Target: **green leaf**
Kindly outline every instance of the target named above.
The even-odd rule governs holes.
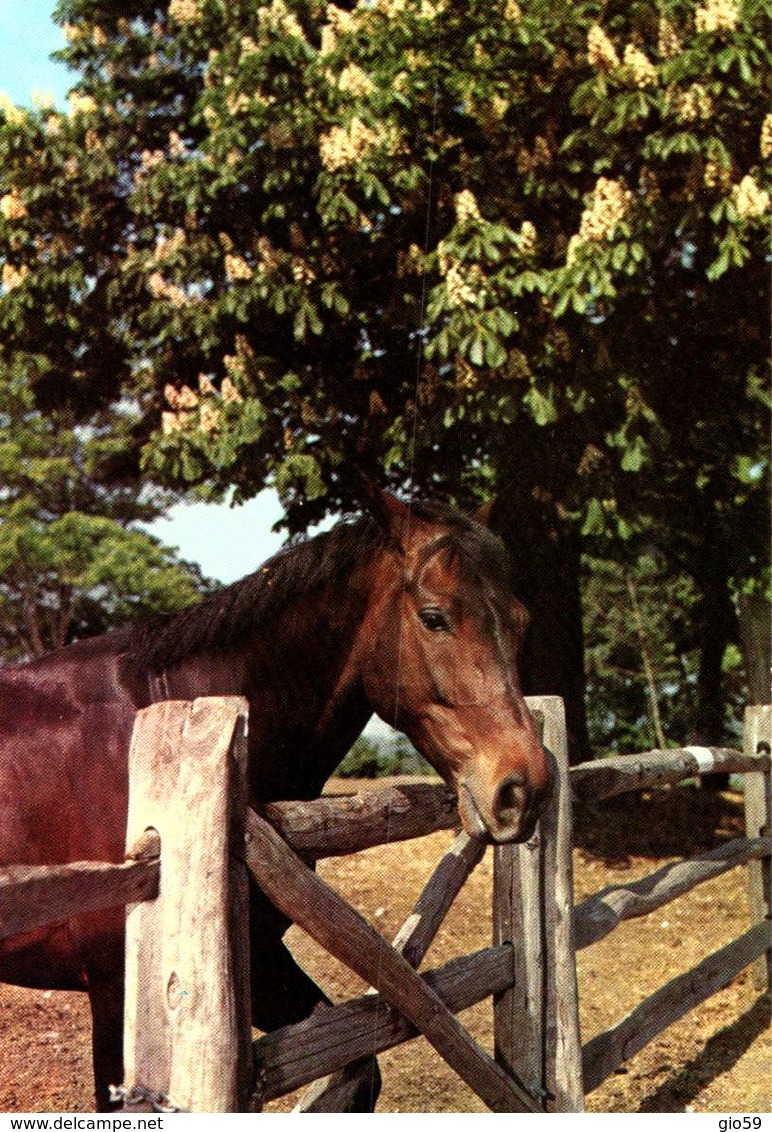
[[[542,426],[552,423],[558,419],[557,410],[551,397],[539,391],[535,386],[531,386],[522,399],[530,411],[535,423]]]
[[[633,437],[632,442],[629,439],[623,450],[620,465],[623,471],[638,472],[643,466],[647,456],[647,447],[645,442],[640,435]]]
[[[706,278],[711,282],[717,281],[729,268],[729,250],[723,246],[721,252],[706,270]]]
[[[469,349],[468,356],[473,365],[480,367],[484,364],[485,356],[485,343],[482,336],[479,332],[472,340],[471,345]]]
[[[487,338],[485,346],[485,360],[488,366],[493,368],[497,368],[504,365],[507,359],[507,352],[501,342],[492,335]]]
[[[601,501],[597,498],[593,498],[588,501],[581,530],[582,535],[600,535],[604,533],[606,529],[606,515]]]
[[[612,265],[615,270],[621,270],[624,266],[626,262],[628,254],[628,247],[625,243],[621,243],[614,246],[612,250],[611,259]]]

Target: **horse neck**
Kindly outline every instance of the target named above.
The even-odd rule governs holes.
[[[269,685],[274,687],[283,712],[287,714],[292,731],[300,729],[319,740],[324,737],[336,714],[345,709],[359,689],[359,668],[356,649],[362,607],[354,587],[341,586],[336,594],[309,595],[299,601],[288,616],[257,637],[250,646],[250,671],[258,676],[257,683],[264,688]]]
[[[367,603],[367,568],[359,568],[330,582],[323,590],[302,594],[279,615],[262,625],[238,648],[217,657],[193,657],[161,678],[168,688],[163,694],[188,698],[201,695],[243,694],[250,702],[249,736],[251,793],[255,799],[314,797],[361,731],[371,713],[360,680],[356,641]]]

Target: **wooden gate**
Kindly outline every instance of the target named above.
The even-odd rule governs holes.
[[[770,871],[772,707],[751,707],[746,712],[745,751],[689,748],[610,758],[568,769],[562,703],[554,697],[528,698],[556,764],[557,789],[534,837],[524,845],[495,847],[492,947],[419,975],[416,971],[455,896],[486,850],[461,833],[438,866],[392,945],[307,867],[309,861],[452,827],[458,823],[451,793],[441,785],[393,787],[360,797],[268,804],[260,815],[246,808],[246,700],[228,697],[157,705],[139,712],[132,741],[127,861],[0,869],[0,938],[87,911],[127,903],[126,1107],[165,1107],[204,1112],[243,1111],[335,1071],[366,1052],[377,1053],[421,1033],[493,1111],[580,1111],[587,1093],[661,1030],[753,963],[758,987],[771,989]],[[641,881],[603,891],[573,907],[571,865],[571,798],[598,799],[718,770],[744,774],[747,836],[689,860],[669,865]],[[611,1029],[581,1046],[577,1010],[576,951],[602,938],[622,920],[650,912],[738,863],[749,865],[752,922],[747,932],[650,996]],[[252,1042],[248,1010],[247,867],[283,911],[378,990]],[[454,1015],[487,996],[494,998],[494,1055],[481,1049]]]
[[[416,971],[455,896],[485,851],[485,846],[461,833],[441,861],[392,945],[307,866],[310,860],[451,827],[459,821],[448,789],[430,785],[381,792],[370,800],[326,797],[310,803],[271,803],[259,814],[243,806],[243,704],[236,699],[155,705],[138,714],[132,746],[128,842],[134,846],[151,828],[160,839],[162,884],[157,900],[130,906],[127,918],[126,1095],[134,1105],[154,1102],[195,1111],[260,1108],[265,1101],[336,1070],[367,1051],[376,1053],[420,1033],[493,1111],[541,1111],[547,1106],[568,1109],[582,1103],[570,1073],[550,1071],[556,1049],[580,1066],[571,930],[570,815],[562,702],[551,696],[528,701],[541,721],[562,782],[536,835],[526,847],[497,849],[494,946],[421,976]],[[235,1006],[248,1001],[242,861],[275,905],[327,949],[379,991],[258,1039],[254,1046],[255,1078],[251,1100],[245,1101],[248,1019]],[[529,992],[526,1017],[530,1030],[544,1035],[542,1058],[524,1067],[530,1079],[524,1084],[517,1062],[522,996],[513,992],[522,926],[514,902],[521,887],[529,904],[528,931],[545,944],[549,971],[537,999]],[[466,1006],[488,996],[496,996],[496,1056],[483,1050],[454,1015]],[[520,965],[534,988],[534,948]]]

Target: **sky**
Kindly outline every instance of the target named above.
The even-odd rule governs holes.
[[[33,91],[50,91],[57,96],[57,101],[62,105],[69,85],[69,73],[63,65],[50,60],[49,55],[64,44],[62,32],[51,20],[55,0],[0,0],[0,89],[19,104],[30,105]]]
[[[169,516],[148,528],[167,544],[178,548],[183,558],[199,563],[205,575],[223,582],[234,581],[251,572],[282,545],[283,538],[271,529],[282,514],[275,492],[265,491],[251,501],[235,508],[198,503],[177,505],[170,510]],[[0,90],[20,105],[32,105],[33,94],[50,92],[59,106],[64,107],[72,76],[66,67],[50,58],[51,53],[64,45],[63,34],[50,18],[56,0],[0,0]]]

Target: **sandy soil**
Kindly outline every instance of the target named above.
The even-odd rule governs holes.
[[[586,1098],[587,1109],[599,1112],[766,1112],[770,1110],[770,1003],[755,989],[751,971],[745,971],[734,983],[673,1025]],[[736,869],[644,918],[621,925],[613,934],[579,954],[580,1021],[584,1041],[602,1031],[664,983],[743,931],[748,925],[745,869]],[[742,833],[742,799],[732,794],[713,796],[685,788],[617,800],[577,815],[574,862],[576,901],[616,881],[623,883],[645,875],[666,862],[703,850]],[[88,1007],[85,996],[0,987],[0,1111],[87,1111],[92,1105]],[[319,872],[389,937],[394,934],[452,836],[440,832],[426,839],[368,851],[343,860],[322,862]],[[482,1104],[439,1059],[422,1038],[380,1057],[384,1081],[380,1112],[484,1112]],[[456,902],[424,963],[429,967],[490,944],[491,854],[487,854]],[[294,928],[289,933],[294,951],[335,1001],[362,992],[363,985]],[[464,1013],[463,1022],[488,1049],[491,1042],[490,1005],[482,1004]],[[297,1098],[289,1096],[271,1104],[271,1110],[287,1111]]]

